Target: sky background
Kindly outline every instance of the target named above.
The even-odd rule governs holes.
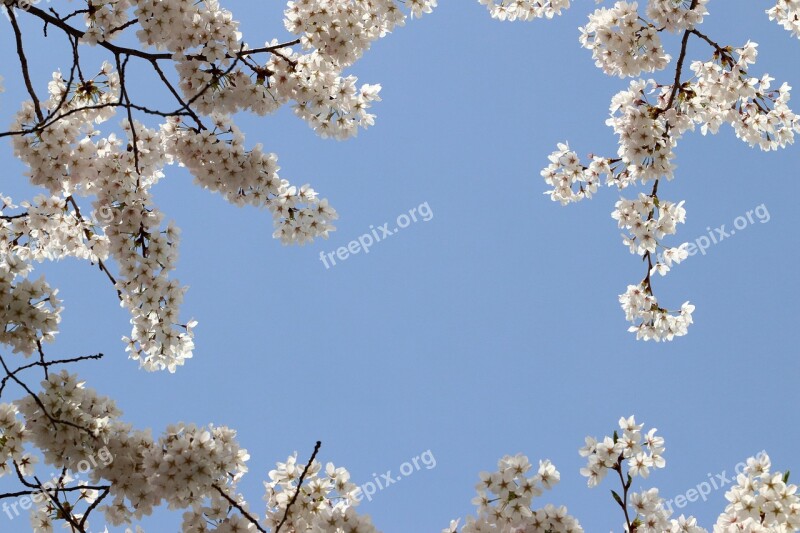
[[[473,0],[442,1],[438,10],[377,43],[350,72],[383,88],[376,126],[345,142],[321,140],[287,108],[270,117],[239,116],[251,146],[259,142],[278,154],[282,176],[299,185],[309,181],[341,214],[330,240],[290,249],[273,239],[269,212],[236,208],[193,185],[186,170],[171,167],[154,191],[157,203],[183,230],[177,277],[190,286],[182,316],[199,320],[194,358],[176,373],[146,373],[126,357],[120,337],[130,333],[128,318],[104,276],[87,264],[72,259],[41,267],[65,300],[61,334],[47,352],[52,358],[104,352],[106,359],[69,366],[102,394],[113,396],[131,424],[160,431],[174,421],[233,426],[252,457],[240,488],[261,515],[266,473],[296,449],[304,462],[318,439],[324,444],[319,458],[348,468],[355,483],[362,484],[430,449],[436,463],[383,490],[359,507],[384,533],[438,532],[454,518],[470,514],[479,471],[493,470],[502,455],[524,453],[534,462],[549,457],[561,473],[561,483],[537,502],[565,504],[587,531],[620,531],[623,517],[611,497],[612,478],[590,491],[579,471],[586,461],[576,453],[587,435],[610,435],[620,416],[633,415],[666,438],[666,466],[632,488],[656,486],[670,499],[766,448],[776,468],[798,470],[797,382],[800,371],[797,344],[797,213],[799,146],[768,154],[748,148],[727,126],[715,137],[687,134],[678,147],[676,180],[660,185],[661,199],[686,200],[687,220],[672,243],[690,241],[764,203],[771,219],[757,222],[653,281],[659,301],[674,309],[687,299],[698,307],[688,336],[665,344],[636,342],[616,298],[645,274],[641,262],[626,251],[610,213],[620,192],[603,188],[593,200],[564,208],[550,201],[539,173],[557,142],[568,140],[577,153],[616,154],[616,138],[605,122],[611,97],[629,82],[604,76],[578,42],[578,29],[594,5],[578,5],[556,20],[501,24]],[[763,14],[771,2],[713,1],[703,31],[724,45],[758,41],[760,57],[752,72],[800,87],[799,42]],[[319,252],[330,252],[427,201],[434,216],[326,270]],[[287,36],[281,21],[283,2],[226,1],[251,46]],[[0,97],[0,123],[8,124],[23,95],[7,20],[0,19],[0,71],[8,91]],[[30,26],[29,57],[42,93],[51,70],[68,65],[58,31],[43,41],[39,27]],[[1,191],[17,200],[33,196],[7,139],[0,141]],[[680,510],[710,528],[725,504],[723,489]],[[181,513],[160,513],[142,523],[147,532],[177,531]],[[28,520],[0,515],[0,532],[28,532]],[[149,78],[141,77],[134,88],[157,102],[167,98]],[[712,49],[692,39],[688,58],[708,60]],[[99,66],[101,54],[86,54],[87,65]],[[102,515],[95,515],[92,531],[103,529]],[[672,78],[669,70],[655,75],[663,83]],[[678,40],[666,40],[674,57]],[[0,490],[17,487],[4,478]]]

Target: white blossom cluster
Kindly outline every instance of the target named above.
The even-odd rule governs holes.
[[[560,201],[562,205],[592,197],[604,175],[606,185],[614,185],[621,189],[639,182],[644,183],[653,182],[662,177],[669,179],[674,175],[673,150],[682,132],[692,127],[693,123],[688,115],[672,110],[658,114],[658,108],[648,103],[647,94],[657,90],[653,82],[637,80],[632,82],[630,88],[617,94],[612,100],[611,115],[607,122],[619,136],[618,159],[612,160],[595,156],[589,166],[584,166],[575,152],[562,142],[549,157],[551,163],[541,173],[547,184],[553,188],[547,191],[553,201]],[[619,298],[627,320],[633,324],[628,330],[636,333],[638,339],[662,341],[685,335],[692,320],[693,306],[686,302],[679,311],[671,312],[659,306],[652,290],[649,277],[656,272],[663,276],[688,256],[685,245],[674,247],[665,246],[661,241],[665,236],[676,234],[678,224],[684,223],[686,214],[682,201],[677,203],[660,200],[657,195],[640,193],[636,199],[620,199],[611,215],[627,233],[622,235],[623,242],[631,252],[648,260],[648,275],[640,285],[631,285]],[[666,97],[664,89],[659,92],[659,101]],[[659,249],[658,259],[653,262]]]
[[[551,163],[542,170],[541,174],[547,184],[554,188],[547,191],[553,201],[558,201],[563,205],[581,200],[585,198],[591,198],[598,188],[601,176],[608,176],[612,174],[609,160],[601,157],[594,157],[588,167],[581,164],[578,154],[571,150],[567,143],[559,143],[556,150],[548,156]]]
[[[622,199],[617,202],[611,217],[618,221],[618,227],[626,230],[630,233],[623,236],[623,243],[629,247],[631,253],[637,255],[654,254],[662,238],[666,235],[676,234],[677,224],[685,222],[685,210],[682,201],[677,204],[666,201],[660,201],[655,197],[640,193],[636,200]],[[666,256],[670,258],[671,262],[679,263],[688,256],[682,247],[668,250]],[[652,267],[663,275],[671,265],[667,264],[662,267],[658,265]]]
[[[737,484],[725,495],[730,503],[713,528],[714,533],[752,532],[767,533],[790,532],[800,530],[800,499],[796,496],[797,486],[787,484],[788,474],[770,473],[770,459],[764,454],[758,458],[748,458],[746,470],[737,477]],[[619,419],[620,435],[616,432],[599,442],[592,437],[586,437],[586,445],[579,453],[589,459],[587,467],[581,469],[581,473],[589,478],[589,486],[594,488],[603,478],[609,469],[614,469],[621,473],[620,478],[631,480],[637,476],[648,477],[650,468],[664,468],[664,439],[655,435],[655,428],[642,435],[643,424],[637,424],[632,416]],[[639,524],[635,530],[656,533],[705,533],[705,529],[698,526],[695,518],[681,516],[677,519],[670,519],[670,512],[665,509],[657,487],[628,494],[628,504],[636,514],[630,520]]]
[[[139,25],[137,36],[142,44],[172,53],[184,98],[203,114],[230,113],[246,110],[262,115],[273,112],[286,103],[294,101],[297,114],[306,120],[320,135],[343,139],[355,135],[359,127],[368,127],[374,123],[374,115],[365,112],[377,98],[378,87],[369,85],[356,88],[354,76],[341,77],[342,70],[356,61],[371,44],[405,22],[406,16],[396,0],[303,0],[288,3],[284,21],[287,29],[298,36],[304,52],[298,52],[273,40],[264,44],[271,54],[266,64],[254,67],[246,62],[255,56],[246,52],[253,49],[245,43],[231,12],[223,8],[217,0],[188,3],[177,0],[92,0],[97,10],[85,15],[87,30],[83,40],[89,43],[112,40],[118,36],[124,13],[132,8]],[[404,4],[414,17],[430,12],[436,5],[436,0],[406,0]]]
[[[321,136],[344,139],[375,123],[370,106],[381,99],[379,85],[363,84],[344,72],[377,40],[405,22],[404,8],[415,18],[433,10],[438,0],[290,0],[283,21],[296,42],[267,41],[260,49],[247,46],[232,15],[215,0],[88,0],[81,43],[98,45],[122,36],[132,11],[142,48],[168,52],[178,73],[180,110],[153,128],[126,117],[120,135],[99,131],[125,101],[120,73],[107,61],[92,79],[53,72],[48,97],[39,108],[25,101],[12,124],[14,154],[27,165],[30,182],[48,192],[18,206],[0,195],[0,342],[29,357],[57,334],[62,308],[56,291],[44,279],[28,280],[34,262],[74,257],[99,265],[112,280],[133,325],[127,349],[145,370],[174,370],[192,356],[194,320],[182,323],[179,311],[186,288],[173,278],[180,232],[157,207],[150,192],[170,163],[185,166],[198,184],[234,204],[268,208],[273,218],[274,236],[286,244],[303,244],[332,231],[337,212],[308,185],[295,186],[278,176],[277,157],[257,145],[250,149],[230,116],[242,110],[265,115],[287,104]],[[619,138],[618,158],[593,157],[586,167],[566,143],[558,145],[543,173],[552,200],[565,204],[592,197],[602,180],[621,189],[638,183],[655,185],[652,193],[618,201],[613,215],[631,252],[648,260],[648,277],[618,297],[636,338],[666,340],[686,334],[695,307],[687,302],[673,313],[659,306],[650,284],[651,274],[664,274],[687,256],[685,247],[666,248],[659,242],[685,220],[684,202],[662,202],[656,193],[658,179],[674,177],[674,148],[681,135],[699,124],[704,135],[728,122],[746,143],[770,151],[792,143],[800,121],[789,108],[790,86],[771,87],[772,77],[753,78],[748,72],[758,53],[754,42],[737,49],[721,47],[693,29],[707,14],[706,1],[648,0],[645,21],[634,2],[620,2],[592,13],[579,38],[606,74],[623,77],[664,69],[669,62],[658,32],[691,32],[715,48],[713,61],[691,63],[694,77],[675,86],[637,79],[613,98],[608,122]],[[123,422],[113,399],[98,395],[72,374],[49,372],[38,394],[0,405],[0,473],[34,477],[38,458],[24,451],[27,445],[40,451],[46,465],[67,471],[55,483],[62,491],[75,481],[69,474],[105,447],[114,460],[94,467],[78,487],[108,483],[108,496],[98,508],[110,525],[127,524],[151,514],[159,504],[184,510],[182,530],[193,533],[255,531],[257,522],[274,529],[286,518],[285,532],[374,533],[370,517],[357,514],[358,490],[345,469],[312,461],[305,475],[296,453],[272,470],[265,485],[266,512],[263,522],[235,489],[249,458],[230,428],[177,423],[156,438]],[[468,517],[462,532],[583,531],[563,506],[532,507],[533,500],[559,481],[561,475],[549,461],[541,461],[535,474],[526,456],[501,458],[497,471],[480,473],[475,517]],[[671,519],[656,488],[627,493],[631,480],[664,466],[664,440],[630,418],[619,419],[621,435],[587,440],[580,452],[589,462],[581,472],[594,487],[612,470],[630,479],[625,489],[639,532],[702,533],[693,517]],[[713,532],[774,532],[800,531],[800,502],[787,474],[771,473],[769,458],[752,459],[727,496],[729,503]],[[510,20],[552,18],[571,6],[569,0],[479,0],[495,19]],[[50,498],[35,499],[30,521],[35,532],[51,532],[65,516]],[[800,38],[800,1],[777,0],[768,16]],[[76,494],[89,505],[97,501],[99,491],[87,487]],[[78,200],[91,202],[91,215],[83,216]],[[453,521],[445,533],[458,531],[459,521]],[[651,262],[659,246],[665,249],[656,263]]]
[[[128,12],[131,7],[131,0],[89,0],[88,4],[89,8],[83,17],[87,27],[87,29],[82,38],[86,43],[93,44],[112,39],[118,28],[128,21]]]
[[[634,492],[629,495],[629,505],[635,513],[637,523],[641,524],[635,529],[638,531],[656,533],[706,533],[706,529],[697,526],[697,519],[691,516],[687,518],[682,515],[676,519],[670,519],[670,512],[663,507],[664,500],[660,497],[658,488],[651,488],[638,492]]]
[[[730,533],[741,532],[762,533],[800,531],[800,499],[797,494],[798,486],[788,483],[788,473],[771,472],[771,462],[768,455],[763,454],[759,457],[748,459],[746,468],[737,477],[737,484],[726,493],[726,499],[730,502],[714,527],[714,533]]]
[[[235,484],[247,470],[245,463],[249,457],[247,450],[241,449],[235,439],[236,432],[226,427],[198,427],[193,424],[179,424],[166,427],[165,433],[145,455],[143,466],[145,475],[150,481],[151,487],[156,493],[160,493],[171,508],[183,508],[198,504],[199,496],[212,493],[215,485],[221,487],[230,482]]]
[[[39,195],[31,202],[22,202],[20,206],[13,205],[10,198],[3,199],[4,207],[0,211],[8,209],[24,208],[25,212],[7,220],[0,220],[4,233],[2,243],[3,255],[12,255],[24,261],[51,261],[70,256],[90,261],[94,263],[108,256],[109,241],[106,236],[94,233],[94,225],[91,221],[79,216],[63,197]],[[86,238],[87,231],[90,237]]]
[[[274,236],[286,244],[304,244],[320,236],[327,238],[329,232],[335,229],[331,222],[338,217],[337,212],[308,185],[296,187],[278,176],[277,156],[264,152],[259,144],[249,151],[244,146],[245,136],[229,118],[223,115],[214,115],[215,131],[206,130],[199,132],[189,129],[180,128],[176,123],[164,124],[161,129],[161,141],[167,148],[167,154],[188,168],[194,177],[195,183],[208,190],[219,193],[228,201],[237,206],[251,205],[268,208],[272,214],[275,228]]]
[[[392,31],[396,26],[405,24],[405,16],[396,0],[297,0],[288,2],[285,13],[285,25],[288,31],[301,37],[301,43],[305,49],[315,49],[338,65],[344,66],[352,64],[370,47],[372,42]],[[420,16],[424,13],[429,13],[437,5],[437,0],[406,0],[407,7],[411,8],[413,16]]]
[[[637,424],[634,416],[619,418],[619,430],[600,440],[588,436],[579,452],[589,462],[579,472],[588,478],[588,487],[596,487],[610,471],[615,472],[613,479],[619,479],[623,488],[611,491],[616,503],[625,510],[626,521],[621,530],[645,533],[707,533],[692,516],[672,517],[656,487],[634,491],[630,490],[635,478],[648,478],[651,470],[665,468],[665,442],[653,428],[645,432],[643,424]],[[482,472],[477,486],[478,496],[472,501],[478,508],[478,518],[468,517],[466,523],[459,530],[460,519],[452,521],[441,533],[459,533],[490,532],[501,533],[583,531],[578,521],[567,514],[566,508],[549,505],[537,511],[530,510],[531,500],[560,480],[560,476],[550,461],[541,461],[538,473],[531,477],[524,475],[532,468],[526,456],[517,455],[501,458],[496,472]],[[770,459],[765,455],[748,459],[745,471],[737,477],[737,484],[725,495],[730,503],[715,525],[712,533],[788,533],[800,530],[800,499],[796,494],[797,486],[788,484],[788,473],[770,473]]]
[[[491,16],[495,19],[513,21],[517,20],[528,21],[545,17],[550,19],[557,15],[561,15],[562,11],[570,7],[570,0],[479,0],[480,4],[487,6]]]
[[[248,110],[263,116],[276,110],[286,102],[277,99],[275,93],[266,82],[266,70],[254,79],[244,69],[244,57],[238,54],[248,47],[242,40],[242,35],[238,30],[239,22],[233,19],[232,13],[222,7],[217,0],[191,3],[173,1],[138,0],[136,4],[135,14],[141,27],[136,33],[140,41],[159,50],[167,50],[173,54],[183,96],[200,112],[207,115],[214,113],[233,113],[243,110]]]
[[[80,462],[88,463],[101,447],[113,460],[101,463],[94,461],[87,480],[93,485],[109,483],[109,497],[100,508],[109,524],[121,525],[151,514],[154,508],[165,503],[171,508],[186,509],[183,531],[208,531],[208,520],[219,520],[217,531],[238,531],[229,527],[243,517],[227,516],[230,509],[219,491],[235,500],[235,484],[247,470],[245,463],[250,456],[235,441],[235,432],[225,427],[200,427],[190,424],[172,424],[156,442],[148,431],[139,431],[120,421],[121,412],[110,398],[101,396],[78,380],[76,375],[63,372],[51,374],[42,384],[43,389],[38,395],[42,405],[29,395],[13,404],[0,404],[1,453],[4,458],[19,460],[22,444],[28,441],[42,452],[45,464],[78,472]],[[52,531],[54,519],[52,504],[49,499],[43,499],[31,514],[35,532]]]
[[[374,125],[375,115],[368,112],[373,103],[380,100],[379,93],[381,89],[380,85],[363,84],[360,88],[356,86],[357,79],[351,75],[343,79],[339,74],[339,67],[328,61],[319,52],[315,51],[308,54],[293,53],[282,56],[276,55],[271,60],[269,66],[275,73],[273,85],[279,99],[295,101],[293,108],[296,115],[307,122],[312,129],[323,138],[332,138],[343,140],[356,135],[359,127],[364,128]]]
[[[579,451],[580,455],[587,458],[587,466],[581,469],[581,474],[588,477],[588,487],[595,487],[601,482],[610,469],[617,469],[625,465],[628,473],[633,477],[640,476],[647,479],[651,468],[664,468],[666,464],[663,454],[665,450],[663,437],[656,436],[656,429],[652,428],[646,434],[642,434],[643,424],[637,424],[632,416],[627,418],[623,417],[618,421],[622,435],[606,436],[600,441],[592,437],[586,437],[584,447]]]
[[[580,40],[583,47],[591,51],[597,67],[602,69],[607,74],[621,77],[636,76],[643,72],[651,72],[664,69],[670,60],[670,56],[665,53],[657,29],[648,23],[642,22],[639,16],[637,2],[615,2],[613,8],[600,8],[590,15],[587,25],[580,28],[581,33]]]
[[[70,215],[64,213],[64,204],[61,200],[37,197],[33,205],[24,203],[22,207],[28,207],[28,213],[5,215],[17,208],[10,198],[0,196],[0,270],[0,343],[11,346],[14,353],[21,353],[27,356],[32,355],[42,343],[52,342],[58,330],[62,308],[57,289],[50,286],[43,277],[33,281],[27,278],[33,269],[31,259],[41,260],[52,257],[61,257],[61,252],[77,250],[74,255],[92,255],[84,246],[82,238],[76,239]],[[79,246],[72,247],[65,245],[67,241],[80,242]]]
[[[57,289],[52,288],[42,277],[34,281],[24,278],[30,270],[30,265],[16,259],[11,255],[0,260],[0,342],[12,347],[13,352],[30,356],[41,342],[52,342],[58,330],[62,308]]]
[[[702,23],[704,16],[708,14],[706,6],[709,0],[698,0],[697,5],[691,9],[692,0],[649,0],[647,8],[647,15],[658,27],[662,27],[671,32],[685,31],[694,27]]]
[[[460,532],[465,533],[497,532],[502,533],[528,532],[535,533],[583,533],[579,521],[568,514],[566,507],[549,504],[537,510],[531,507],[533,499],[540,496],[560,481],[560,474],[549,460],[540,461],[536,474],[530,475],[532,466],[527,457],[521,454],[514,456],[506,456],[498,461],[498,469],[494,472],[480,472],[480,482],[476,485],[477,495],[471,502],[477,506],[477,517],[468,516]],[[458,531],[459,520],[451,522],[450,527],[443,530],[442,533],[453,533]]]
[[[169,50],[179,59],[191,53],[202,54],[206,63],[225,62],[227,54],[240,48],[242,35],[238,30],[239,23],[233,19],[232,13],[221,6],[218,0],[205,0],[201,2],[189,3],[172,0],[133,0],[135,7],[134,13],[139,24],[137,35],[141,43],[155,47],[159,50]],[[119,0],[119,4],[126,4],[125,9],[130,8],[130,0]]]
[[[673,312],[660,306],[650,287],[649,282],[645,281],[638,285],[629,285],[625,293],[619,295],[619,300],[627,321],[634,324],[627,330],[636,334],[637,339],[660,341],[664,340],[669,341],[678,336],[686,335],[689,327],[693,322],[692,314],[696,307],[687,301],[682,304],[680,310]]]
[[[648,265],[647,275],[641,283],[629,286],[619,299],[638,339],[661,341],[686,334],[694,307],[687,302],[678,311],[670,312],[659,306],[652,290],[650,275],[656,273],[663,275],[688,256],[685,246],[667,247],[660,243],[661,237],[675,233],[675,224],[685,221],[683,203],[660,202],[657,192],[659,179],[673,180],[676,168],[674,151],[683,134],[699,125],[702,134],[717,133],[721,124],[730,123],[738,138],[767,152],[793,144],[796,133],[800,132],[800,118],[789,107],[791,87],[785,83],[774,89],[771,76],[753,77],[747,72],[757,58],[757,44],[750,42],[739,48],[722,47],[695,29],[708,13],[706,0],[648,0],[646,20],[639,12],[637,2],[617,1],[612,8],[601,7],[589,16],[589,23],[581,29],[580,43],[592,51],[596,63],[607,75],[628,77],[663,69],[670,61],[661,44],[659,31],[684,32],[683,47],[692,34],[714,50],[712,61],[692,61],[692,77],[684,81],[681,70],[686,49],[682,49],[676,81],[665,85],[652,80],[634,79],[612,98],[609,117],[606,121],[618,137],[617,158],[608,158],[592,155],[587,166],[566,143],[559,143],[541,174],[549,188],[545,193],[563,205],[590,198],[597,192],[601,181],[621,189],[638,184],[653,186],[650,195],[639,194],[638,200],[620,200],[612,214],[621,228],[629,231],[622,238],[633,254],[641,255]],[[769,12],[771,17],[787,17],[795,6],[779,0],[779,5]],[[659,248],[658,261],[653,261]]]
[[[60,319],[61,307],[57,289],[52,289],[42,277],[37,282],[24,279],[33,269],[32,262],[52,261],[71,256],[95,262],[108,255],[108,238],[92,232],[92,223],[78,216],[75,211],[70,209],[65,199],[60,197],[39,195],[31,202],[22,202],[20,206],[14,205],[11,198],[0,198],[0,342],[12,346],[15,352],[31,355],[37,348],[37,342],[51,342],[57,332]],[[21,213],[14,213],[20,207],[27,210]]]
[[[662,245],[660,241],[664,236],[677,233],[677,224],[685,222],[685,210],[682,202],[676,203],[659,200],[657,196],[649,196],[641,192],[636,200],[622,199],[617,202],[611,217],[618,221],[618,227],[628,231],[627,235],[623,234],[623,243],[629,247],[631,253],[646,257],[652,265],[645,281],[638,286],[630,285],[625,293],[619,296],[619,300],[625,313],[627,321],[632,323],[628,330],[636,333],[638,339],[662,341],[685,335],[692,320],[694,306],[687,302],[682,305],[680,310],[673,313],[659,306],[650,286],[650,275],[657,272],[663,276],[668,272],[673,264],[678,264],[689,256],[685,245],[668,248]],[[659,246],[664,249],[654,264],[651,263]]]
[[[763,151],[777,150],[793,143],[795,133],[800,133],[800,117],[794,114],[788,105],[791,87],[785,82],[777,90],[771,89],[772,78],[768,75],[757,78],[748,76],[747,68],[756,62],[757,54],[757,43],[750,42],[734,51],[738,57],[734,60],[730,55],[719,62],[693,62],[691,68],[696,78],[684,103],[679,109],[695,123],[700,124],[702,133],[716,133],[720,125],[727,122],[732,125],[738,137],[753,147],[758,145]]]
[[[266,524],[274,530],[286,517],[284,527],[293,532],[348,533],[377,533],[369,515],[359,515],[354,508],[359,504],[358,487],[350,481],[350,475],[348,471],[331,463],[327,463],[323,472],[321,462],[314,460],[309,464],[298,464],[296,452],[284,462],[278,462],[275,469],[269,472],[270,481],[265,483],[266,492],[265,499],[267,503]],[[308,466],[302,485],[297,487],[305,467]],[[291,508],[286,511],[292,501]]]
[[[107,61],[95,77],[78,80],[55,71],[41,111],[25,101],[10,129],[30,133],[13,137],[15,155],[27,165],[31,184],[48,189],[50,199],[39,207],[30,207],[27,218],[2,220],[4,232],[14,243],[14,256],[23,260],[58,259],[70,255],[98,264],[114,282],[122,304],[131,313],[132,331],[125,339],[128,353],[145,369],[174,371],[192,356],[194,321],[180,319],[180,308],[186,288],[171,276],[177,262],[180,231],[157,208],[149,190],[164,176],[164,166],[176,163],[186,167],[200,186],[218,192],[233,204],[267,207],[273,216],[274,236],[286,244],[304,244],[335,229],[336,211],[308,185],[296,186],[278,176],[277,157],[258,146],[247,150],[242,133],[231,120],[231,114],[245,110],[264,115],[288,103],[320,136],[344,139],[375,123],[369,107],[379,99],[380,85],[358,84],[354,76],[342,76],[342,70],[359,58],[371,43],[405,22],[404,6],[416,17],[435,8],[435,0],[367,0],[303,0],[287,4],[285,26],[300,37],[301,49],[274,39],[256,51],[243,42],[234,16],[216,0],[187,3],[180,0],[92,0],[83,18],[87,29],[80,41],[95,45],[117,39],[133,12],[137,37],[144,47],[170,52],[177,72],[184,112],[166,117],[160,127],[150,128],[138,122],[122,121],[123,136],[101,133],[100,126],[116,115],[119,103],[125,103],[120,75]],[[15,297],[10,288],[3,292],[5,337],[19,351],[31,354],[39,331],[43,340],[50,340],[58,320],[58,303],[44,282],[24,282]],[[84,218],[73,201],[81,197],[92,198],[92,219]],[[24,264],[7,268],[3,280],[28,273]],[[33,315],[27,328],[20,325],[26,313]],[[204,126],[209,116],[214,129]],[[52,215],[46,225],[40,216]]]
[[[629,88],[618,93],[612,98],[610,109],[611,117],[605,123],[612,127],[619,139],[618,155],[624,166],[624,170],[614,177],[614,183],[623,188],[635,182],[647,183],[663,177],[669,180],[673,178],[675,166],[672,162],[675,156],[673,152],[681,133],[691,125],[687,120],[671,110],[660,114],[656,107],[648,102],[647,94],[654,90],[655,81],[635,80],[630,83]]]
[[[10,473],[10,469],[11,461],[18,462],[22,460],[25,452],[24,448],[24,444],[28,437],[24,423],[17,417],[18,411],[17,407],[12,404],[4,403],[0,405],[0,462],[0,477]]]
[[[66,255],[82,255],[92,261],[105,260],[109,255],[117,263],[119,274],[116,285],[122,305],[131,312],[133,326],[130,338],[125,338],[132,357],[148,370],[168,369],[172,371],[190,357],[193,348],[191,324],[179,324],[178,314],[186,287],[168,278],[177,261],[178,231],[172,226],[162,229],[163,215],[154,205],[149,189],[163,177],[162,167],[171,161],[165,150],[165,141],[158,132],[135,123],[137,151],[131,150],[133,136],[130,123],[122,123],[128,139],[124,141],[114,134],[101,138],[93,126],[109,119],[108,110],[114,108],[86,109],[85,101],[111,101],[119,88],[119,77],[106,62],[97,78],[73,88],[68,88],[62,76],[55,75],[50,85],[49,109],[57,108],[65,96],[74,93],[73,98],[62,106],[63,113],[78,111],[61,118],[36,136],[19,136],[14,139],[15,154],[30,167],[31,182],[48,188],[53,196],[94,196],[95,214],[92,227],[86,228],[83,218],[72,224],[81,230],[62,236],[60,255],[57,248],[49,247],[51,258],[57,259]],[[28,103],[18,114],[13,127],[23,129],[37,123],[34,111]],[[88,247],[92,253],[83,252]]]
[[[770,19],[777,22],[788,31],[800,39],[800,0],[777,0],[776,5],[766,11]]]

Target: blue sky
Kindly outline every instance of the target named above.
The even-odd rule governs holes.
[[[777,469],[800,470],[796,456],[798,352],[795,339],[798,310],[796,211],[798,146],[770,155],[748,148],[726,126],[718,136],[687,135],[678,147],[676,179],[658,188],[663,199],[686,200],[688,219],[674,242],[690,241],[764,203],[770,222],[757,222],[654,281],[657,294],[670,308],[690,299],[697,307],[689,336],[662,345],[633,340],[616,297],[645,274],[640,261],[626,251],[610,213],[620,193],[605,188],[591,201],[564,208],[547,199],[539,172],[557,142],[568,140],[577,153],[615,154],[616,138],[604,123],[610,98],[628,82],[605,77],[578,43],[578,30],[590,8],[579,4],[558,20],[511,24],[493,21],[476,1],[449,2],[380,42],[351,70],[363,82],[383,84],[376,126],[345,143],[320,139],[286,108],[273,117],[238,117],[251,145],[259,142],[278,154],[283,176],[298,184],[310,182],[341,214],[330,240],[290,249],[274,240],[268,212],[233,207],[193,185],[185,170],[173,168],[154,191],[158,204],[183,230],[178,279],[191,286],[183,311],[198,320],[195,357],[175,374],[140,372],[118,339],[129,332],[128,318],[102,274],[73,259],[41,268],[66,300],[61,332],[48,353],[53,357],[105,352],[104,361],[73,366],[94,388],[115,398],[130,423],[159,431],[176,420],[232,426],[252,457],[240,488],[260,513],[266,473],[295,450],[307,458],[318,439],[324,442],[320,458],[347,467],[359,485],[429,450],[437,462],[380,492],[360,507],[384,533],[437,532],[453,518],[469,513],[479,470],[492,470],[501,456],[521,452],[534,460],[551,458],[563,481],[539,501],[566,504],[588,532],[620,530],[623,519],[610,496],[611,480],[590,491],[579,471],[585,461],[576,453],[586,435],[609,435],[620,416],[632,414],[665,437],[667,468],[654,473],[642,487],[657,485],[665,497],[676,496],[765,448]],[[741,45],[750,38],[761,45],[753,76],[765,72],[800,88],[799,43],[762,13],[770,2],[711,2],[703,31],[724,44]],[[427,202],[434,215],[328,270],[318,257]],[[240,0],[228,3],[252,46],[281,35],[280,6],[262,7]],[[12,55],[0,63],[8,92],[0,97],[0,120],[6,125],[23,94]],[[6,140],[0,146],[4,194],[31,196]],[[61,42],[55,37],[34,44],[31,60],[42,88]],[[723,489],[681,510],[710,527],[725,504]],[[147,531],[176,531],[180,514],[161,513],[143,523]],[[0,531],[28,531],[27,521],[0,516]],[[712,50],[695,39],[688,50],[692,59],[708,59]],[[10,47],[8,22],[0,20],[0,47]],[[154,92],[143,78],[137,90]]]

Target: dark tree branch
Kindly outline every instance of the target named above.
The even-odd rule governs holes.
[[[237,502],[226,493],[225,494],[224,490],[215,484],[211,486],[234,508],[235,508],[249,521],[262,533],[267,533],[267,531],[259,524],[258,520],[254,517],[248,512]]]
[[[274,533],[279,533],[282,527],[287,520],[292,506],[293,506],[297,499],[301,490],[303,482],[307,473],[320,449],[321,445],[321,441],[317,441],[312,454],[303,471],[298,481],[297,490],[288,504],[285,510],[283,518],[276,528]]]
[[[44,120],[39,99],[35,91],[30,77],[29,68],[22,41],[22,35],[19,26],[17,22],[16,15],[13,8],[8,8],[7,11],[15,36],[17,54],[19,58],[20,65],[24,82],[27,90],[32,99],[35,112],[40,122]]]

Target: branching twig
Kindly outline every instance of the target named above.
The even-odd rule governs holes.
[[[321,447],[321,441],[317,441],[311,457],[305,466],[298,481],[297,490],[288,504],[285,510],[283,518],[276,528],[274,533],[279,533],[283,525],[284,525],[288,518],[291,508],[296,501],[302,488],[302,484],[306,475]]]
[[[226,493],[220,487],[215,484],[211,485],[231,506],[235,508],[258,529],[262,533],[267,533],[267,531],[259,524],[258,520],[254,517],[248,512],[237,502]]]
[[[29,68],[22,41],[22,34],[16,19],[16,15],[13,8],[8,8],[7,11],[15,36],[16,46],[23,78],[26,88],[33,101],[34,110],[40,122],[44,120],[39,99],[35,91],[30,77]]]

